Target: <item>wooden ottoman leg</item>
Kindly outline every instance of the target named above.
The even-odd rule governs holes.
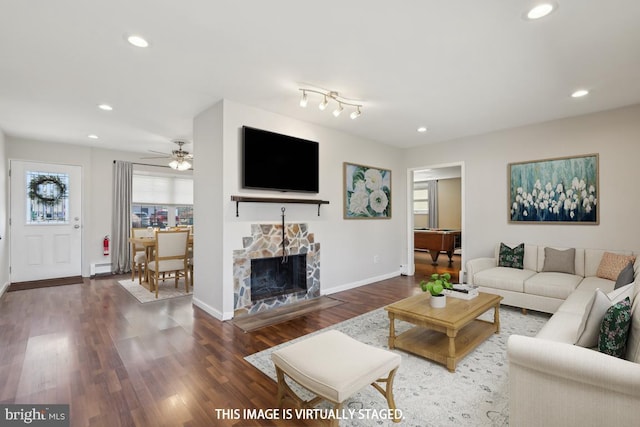
[[[278,386],[277,395],[277,407],[282,409],[283,405],[284,398],[285,392],[285,385],[286,385],[283,371],[278,367],[276,365],[277,381]]]
[[[393,417],[393,422],[397,423],[401,421],[401,419],[396,417],[397,410],[393,395],[393,381],[398,368],[394,368],[389,374],[387,378],[378,379],[376,383],[372,383],[372,386],[382,394],[386,398],[390,410],[393,411],[394,419]],[[384,390],[378,383],[378,382],[386,384]]]

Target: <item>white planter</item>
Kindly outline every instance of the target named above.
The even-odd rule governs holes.
[[[430,305],[434,308],[444,308],[446,305],[446,296],[441,294],[436,296],[431,295],[430,301]]]

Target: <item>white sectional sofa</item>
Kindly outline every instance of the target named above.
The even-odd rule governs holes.
[[[545,250],[546,246],[525,244],[524,261],[524,266],[523,270],[498,266],[498,256],[500,246],[499,242],[495,249],[495,256],[491,258],[479,258],[471,260],[467,263],[466,275],[468,284],[479,286],[479,291],[498,294],[503,297],[502,304],[549,313],[555,313],[563,302],[579,287],[593,290],[597,288],[613,290],[614,281],[597,277],[596,273],[605,252],[613,252],[626,255],[636,255],[635,272],[640,268],[640,251],[614,251],[599,249],[589,249],[575,248],[574,274],[543,271],[545,264]],[[518,244],[506,244],[512,248]],[[555,249],[569,249],[553,247]]]
[[[617,252],[637,255],[634,267],[634,283],[614,291],[615,281],[597,277],[596,273],[605,252],[615,252],[595,249],[575,249],[575,274],[543,272],[544,258],[544,246],[525,245],[524,266],[523,270],[497,266],[497,260],[490,258],[472,260],[467,264],[468,281],[480,287],[480,291],[498,293],[504,297],[503,304],[554,313],[548,322],[535,337],[512,335],[508,342],[510,416],[509,424],[516,426],[638,426],[640,422],[637,414],[640,407],[640,308],[640,298],[634,298],[640,290],[640,257],[637,251]],[[596,289],[602,290],[610,299],[618,301],[628,295],[633,303],[626,353],[622,359],[602,353],[596,349],[577,346],[579,331],[584,325],[585,314],[593,303]]]

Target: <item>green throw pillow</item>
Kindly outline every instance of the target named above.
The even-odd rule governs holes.
[[[503,267],[508,267],[520,269],[524,268],[523,264],[524,260],[524,242],[513,248],[511,248],[503,243],[500,244],[498,262],[498,266]]]
[[[603,353],[621,358],[625,356],[626,345],[631,319],[631,303],[628,296],[622,301],[615,304],[608,309],[600,326],[600,332],[598,340],[598,350]]]

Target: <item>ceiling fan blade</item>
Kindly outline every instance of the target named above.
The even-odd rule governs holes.
[[[168,156],[164,155],[166,156],[162,156],[146,157],[142,157],[139,159],[167,159],[172,157]]]
[[[169,153],[161,152],[153,150],[147,150],[151,153],[160,154],[167,156],[169,156]]]

